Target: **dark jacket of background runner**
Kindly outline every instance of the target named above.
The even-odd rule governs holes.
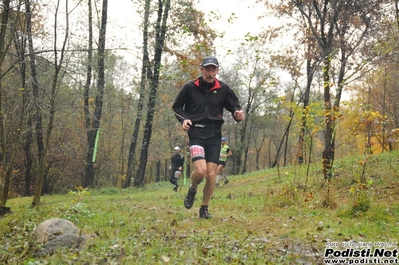
[[[171,166],[173,173],[173,175],[175,171],[179,169],[179,167],[183,167],[184,165],[184,156],[180,153],[176,154],[173,154],[171,158]]]

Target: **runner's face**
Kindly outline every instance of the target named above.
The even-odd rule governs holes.
[[[207,65],[209,66],[201,67],[201,72],[204,80],[208,83],[213,83],[217,74],[219,70],[216,66],[212,65]]]

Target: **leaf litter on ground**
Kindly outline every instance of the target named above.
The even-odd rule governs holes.
[[[230,176],[228,185],[217,188],[209,206],[213,218],[208,220],[198,219],[198,212],[202,194],[198,193],[193,208],[187,211],[182,204],[187,186],[174,193],[168,182],[151,183],[142,188],[92,190],[86,195],[79,194],[80,198],[76,201],[76,194],[43,196],[40,208],[30,208],[31,197],[10,199],[8,203],[13,213],[0,219],[0,234],[3,242],[0,247],[0,263],[9,264],[322,264],[326,242],[397,242],[399,231],[399,182],[396,175],[399,168],[398,151],[379,155],[367,163],[364,178],[374,180],[366,186],[369,206],[366,211],[354,211],[354,205],[362,202],[350,192],[358,187],[362,164],[351,161],[336,163],[337,174],[327,187],[317,165],[311,167],[313,171],[306,175],[306,165],[287,167],[283,169],[270,169],[237,176]],[[51,257],[37,257],[29,242],[31,233],[40,222],[53,217],[66,219],[75,223],[89,239],[83,249],[61,249]]]

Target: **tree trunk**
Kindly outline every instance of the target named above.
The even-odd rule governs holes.
[[[23,117],[25,112],[28,113],[27,128],[25,144],[23,147],[26,157],[25,183],[24,190],[24,196],[30,196],[31,177],[31,173],[33,162],[32,154],[31,149],[31,145],[33,138],[33,119],[30,114],[32,110],[32,105],[30,101],[31,95],[29,91],[26,87],[26,45],[30,48],[30,41],[32,40],[31,31],[31,16],[30,1],[25,1],[25,8],[26,28],[21,29],[21,33],[26,33],[21,35],[20,36],[19,31],[15,32],[14,43],[18,57],[19,65],[20,66],[19,70],[21,78],[22,98],[22,108],[21,125],[22,127]]]
[[[158,159],[156,163],[156,176],[155,181],[157,182],[161,181],[161,160]]]
[[[31,83],[32,87],[33,98],[35,109],[35,114],[33,122],[35,125],[36,141],[38,157],[39,161],[42,158],[44,146],[43,140],[42,115],[42,106],[40,97],[39,92],[39,84],[37,76],[36,59],[33,41],[32,26],[31,19],[32,13],[30,5],[31,1],[30,0],[25,3],[26,10],[27,24],[28,46],[29,52],[30,72],[32,79]],[[31,159],[28,159],[27,164],[26,180],[30,179],[30,168],[29,164],[33,164],[32,163]],[[31,118],[29,118],[28,125],[30,130],[31,127],[30,122]],[[27,180],[26,187],[26,192],[28,187],[29,182]],[[27,138],[27,141],[30,141],[28,137],[30,137],[28,132]],[[25,152],[29,152],[27,149]],[[36,173],[36,178],[38,177]],[[29,194],[31,193],[29,190]]]
[[[334,160],[335,149],[335,138],[333,134],[335,127],[335,122],[333,118],[333,113],[330,94],[330,55],[331,54],[327,53],[324,58],[323,67],[324,92],[325,124],[326,122],[325,131],[325,138],[324,149],[322,154],[322,158],[323,174],[326,181],[332,177],[332,168]]]
[[[315,64],[317,64],[317,60],[314,65],[312,63],[312,59],[308,57],[306,60],[307,78],[307,82],[305,90],[303,97],[303,107],[300,126],[300,130],[298,142],[298,149],[297,158],[299,164],[303,164],[305,160],[304,153],[305,155],[305,138],[307,127],[307,119],[308,109],[310,98],[310,91],[313,80],[315,69]],[[313,45],[309,39],[308,48],[308,54],[313,54],[316,53],[311,51],[314,50]]]
[[[125,184],[124,183],[124,188],[127,188],[131,186],[131,181],[134,164],[136,148],[138,140],[140,128],[141,121],[143,113],[146,83],[147,77],[149,76],[150,68],[149,56],[148,47],[148,34],[149,22],[150,6],[151,0],[146,0],[145,3],[144,13],[143,30],[143,57],[141,77],[140,88],[140,94],[138,104],[136,117],[133,134],[131,139],[131,143],[128,156],[128,165]]]
[[[103,0],[101,22],[99,39],[98,58],[98,69],[97,90],[97,94],[95,102],[95,107],[91,129],[88,132],[88,150],[86,164],[86,176],[84,182],[84,187],[92,187],[94,183],[95,173],[94,162],[94,155],[96,139],[98,137],[102,112],[103,100],[104,96],[105,80],[105,75],[104,62],[105,56],[106,34],[107,16],[108,0]]]
[[[256,171],[260,170],[260,163],[261,151],[264,144],[265,143],[266,135],[264,132],[264,130],[262,130],[263,134],[262,136],[262,140],[260,142],[256,142],[255,146],[256,162],[256,168],[255,166]]]
[[[278,165],[278,161],[280,157],[281,153],[280,154],[283,145],[285,141],[286,138],[287,140],[287,134],[288,136],[289,132],[292,122],[294,113],[292,111],[290,114],[290,118],[289,123],[288,123],[284,133],[278,146],[274,161],[271,165],[272,169],[273,168]],[[285,161],[284,162],[285,164]]]
[[[85,124],[87,140],[88,145],[86,159],[86,173],[85,177],[83,181],[83,186],[91,185],[92,181],[94,177],[94,170],[92,158],[93,158],[93,153],[94,149],[90,146],[95,140],[92,139],[93,135],[91,127],[91,123],[89,107],[89,100],[90,88],[92,81],[93,56],[93,32],[92,5],[92,1],[90,0],[88,2],[88,30],[89,28],[88,36],[89,34],[88,41],[88,53],[87,64],[86,81],[84,87],[84,96],[83,94],[84,102],[84,108]]]
[[[49,94],[49,119],[46,127],[44,144],[43,151],[39,157],[38,173],[36,177],[35,183],[35,187],[33,199],[31,205],[33,207],[38,207],[40,203],[40,199],[42,194],[43,182],[45,176],[46,164],[46,155],[49,149],[50,139],[52,132],[54,121],[56,107],[55,104],[56,95],[58,84],[58,80],[61,69],[66,51],[66,47],[68,39],[69,27],[69,18],[67,15],[65,23],[66,24],[65,35],[61,49],[59,50],[55,41],[54,44],[54,73],[51,85],[51,90]],[[58,28],[57,27],[58,15],[59,1],[57,7],[55,14],[55,20],[54,29]],[[57,34],[56,30],[54,34]],[[60,55],[57,54],[60,53]]]
[[[242,161],[243,161],[241,167],[241,174],[243,174],[245,173],[247,169],[248,153],[250,143],[250,139],[253,138],[253,129],[251,128],[250,129],[246,131],[249,131],[248,135],[244,139],[245,143],[243,145],[243,150],[242,155],[239,156],[241,162]],[[246,123],[244,127],[247,127],[248,123]],[[241,132],[244,134],[245,134],[245,132]],[[248,126],[250,127],[252,127],[252,126]],[[242,137],[241,139],[243,139]]]
[[[1,14],[0,37],[0,125],[1,161],[1,166],[5,169],[4,175],[0,180],[0,206],[5,206],[7,201],[10,183],[11,177],[7,168],[7,157],[6,153],[7,149],[6,142],[6,138],[5,134],[6,130],[4,123],[3,100],[3,90],[2,85],[3,81],[2,79],[3,73],[1,70],[9,45],[8,46],[7,35],[9,34],[8,29],[9,25],[8,24],[10,13],[10,0],[4,0],[3,3],[3,11]]]
[[[33,158],[31,150],[31,145],[33,141],[33,136],[32,129],[33,123],[31,119],[32,118],[28,118],[28,130],[26,134],[26,138],[24,148],[24,150],[26,158],[26,163],[25,168],[26,166],[25,174],[25,178],[24,196],[30,196],[31,194],[31,189],[30,191],[31,184],[33,160]]]
[[[170,0],[166,0],[163,4],[162,0],[158,2],[158,17],[156,27],[155,52],[153,66],[154,64],[153,74],[149,80],[150,86],[150,91],[149,102],[147,111],[147,115],[142,144],[141,148],[140,161],[136,176],[134,183],[134,186],[142,186],[144,183],[144,179],[148,156],[148,148],[150,143],[152,132],[153,119],[155,110],[157,95],[159,80],[159,76],[161,64],[161,60],[164,44],[167,27],[167,22],[170,6]]]
[[[395,8],[396,20],[398,28],[399,28],[399,1],[397,0],[395,0]]]
[[[244,174],[246,170],[246,165],[245,165],[243,160],[243,156],[248,145],[246,139],[246,132],[248,129],[249,119],[250,115],[249,114],[251,106],[250,102],[252,101],[248,99],[247,101],[247,105],[245,111],[245,117],[248,117],[242,121],[243,125],[239,131],[239,138],[240,138],[238,143],[236,142],[235,160],[237,172],[234,172],[234,174]]]

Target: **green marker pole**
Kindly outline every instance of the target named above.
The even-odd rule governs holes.
[[[95,162],[96,158],[97,149],[98,145],[99,135],[100,129],[98,129],[97,132],[95,142],[93,154],[92,162]]]
[[[187,171],[186,165],[186,161],[183,166],[183,183],[184,187],[186,184],[186,169]]]

